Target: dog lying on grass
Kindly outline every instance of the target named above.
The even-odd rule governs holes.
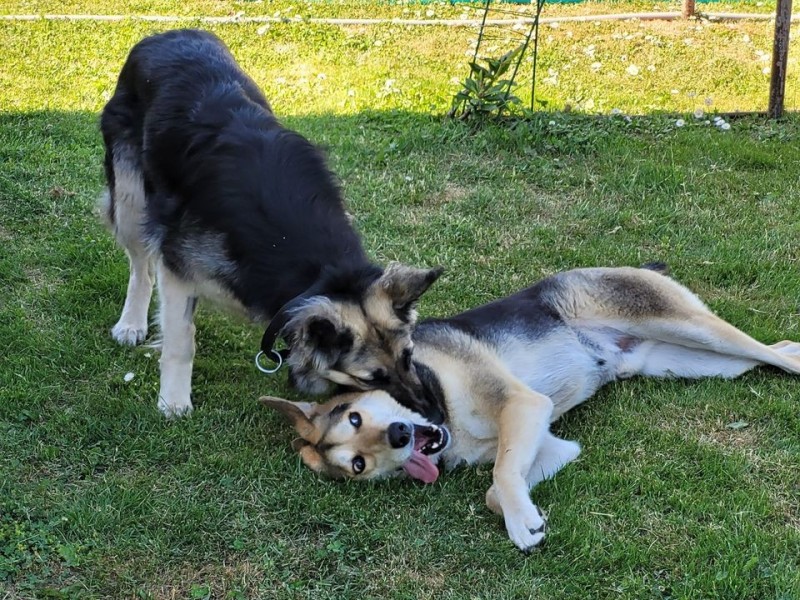
[[[661,272],[664,265],[650,265],[645,268],[586,268],[559,273],[515,294],[449,318],[422,321],[413,330],[414,360],[425,391],[425,410],[413,413],[382,391],[346,393],[320,405],[266,397],[260,400],[288,417],[301,437],[294,443],[305,464],[317,472],[338,478],[375,479],[403,473],[427,483],[435,481],[442,466],[494,462],[493,483],[486,495],[487,507],[503,517],[510,540],[525,552],[543,542],[546,527],[545,516],[531,500],[529,490],[579,456],[579,444],[553,436],[549,424],[590,397],[605,383],[638,375],[676,378],[735,377],[759,365],[771,365],[794,374],[800,374],[800,344],[788,341],[765,346],[713,314],[696,295]]]

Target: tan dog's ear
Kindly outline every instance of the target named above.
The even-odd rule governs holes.
[[[302,439],[311,444],[316,444],[321,437],[321,433],[311,420],[316,405],[306,402],[294,402],[279,398],[266,396],[259,399],[260,402],[269,407],[277,410],[285,416],[293,426]]]
[[[303,462],[306,466],[316,473],[321,473],[324,469],[324,461],[314,446],[304,440],[298,440],[293,441],[293,448],[298,451]]]

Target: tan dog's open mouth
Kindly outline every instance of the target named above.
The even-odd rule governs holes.
[[[439,453],[446,448],[450,440],[450,435],[445,427],[414,425],[414,433],[413,450],[410,457],[403,465],[403,470],[411,477],[427,483],[433,483],[438,478],[439,470],[431,457]]]

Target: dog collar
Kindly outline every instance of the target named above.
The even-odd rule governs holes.
[[[305,291],[282,306],[272,318],[262,337],[260,349],[255,358],[255,364],[259,371],[266,374],[272,374],[277,372],[289,356],[290,348],[286,348],[278,350],[274,349],[274,345],[284,328],[291,318],[291,312],[312,296],[317,295],[321,290],[321,285],[317,282]],[[276,366],[268,367],[263,364],[265,359],[272,361]]]

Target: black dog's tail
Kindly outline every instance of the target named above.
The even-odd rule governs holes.
[[[669,267],[666,263],[662,262],[649,262],[641,265],[640,268],[651,270],[659,273],[665,275],[669,275]]]

